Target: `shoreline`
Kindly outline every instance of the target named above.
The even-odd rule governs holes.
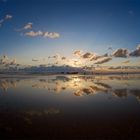
[[[60,75],[64,75],[62,76],[69,75],[75,75],[90,76],[103,76],[101,75],[105,76],[114,75],[119,75],[119,76],[123,75],[121,76],[126,75],[124,76],[131,75],[140,75],[140,72],[91,72],[93,73],[89,72],[91,73],[76,73],[78,74],[68,73],[64,74],[60,73],[21,73],[23,74],[19,73],[21,74],[17,73],[6,73],[0,74],[0,78],[15,78],[13,77],[25,78],[27,77],[28,78],[30,77],[31,78],[39,76],[47,76]]]

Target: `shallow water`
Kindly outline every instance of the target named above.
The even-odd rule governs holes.
[[[10,78],[6,77],[0,79],[0,137],[3,139],[44,139],[48,138],[53,139],[86,139],[90,138],[103,139],[117,139],[115,138],[124,139],[139,139],[140,135],[140,75],[120,75],[96,76],[68,75],[54,75],[50,76],[42,76],[19,78],[14,77]]]

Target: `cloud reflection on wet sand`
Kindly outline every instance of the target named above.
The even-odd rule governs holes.
[[[0,130],[2,130],[0,134],[1,138],[14,139],[20,139],[28,136],[32,139],[39,138],[52,138],[56,135],[60,138],[66,138],[66,135],[68,135],[72,138],[83,138],[86,136],[89,138],[103,138],[109,136],[108,138],[112,138],[118,136],[123,136],[123,138],[129,138],[127,134],[131,134],[133,138],[139,135],[138,131],[140,127],[138,124],[140,123],[139,117],[140,116],[139,109],[139,105],[137,101],[140,101],[140,89],[139,85],[140,77],[139,75],[124,75],[120,76],[116,75],[104,76],[98,76],[66,75],[56,75],[51,76],[40,76],[32,78],[1,78],[0,81]]]
[[[117,76],[119,75],[111,76],[79,76],[68,76],[58,75],[60,76],[44,77],[46,78],[40,77],[42,78],[32,79],[28,80],[15,78],[7,79],[4,78],[0,80],[0,88],[4,91],[2,92],[7,92],[7,90],[14,89],[15,89],[15,91],[19,84],[17,84],[23,81],[22,85],[23,84],[25,83],[28,84],[31,88],[42,89],[46,89],[48,93],[49,92],[59,93],[60,94],[67,91],[71,91],[71,93],[75,96],[81,96],[94,95],[99,93],[103,93],[103,94],[107,93],[113,96],[113,97],[117,97],[121,98],[126,97],[130,95],[132,95],[136,97],[139,101],[140,95],[139,96],[140,90],[140,88],[137,86],[135,81],[140,79],[140,76],[138,75],[133,75]],[[113,82],[116,85],[112,85]],[[134,84],[134,88],[133,86]]]

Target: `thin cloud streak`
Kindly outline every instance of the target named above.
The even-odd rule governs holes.
[[[112,58],[110,57],[107,57],[103,58],[103,59],[96,62],[93,64],[101,64],[106,63],[112,60]]]
[[[60,34],[55,32],[43,32],[39,30],[40,31],[34,32],[36,31],[31,31],[27,32],[24,34],[25,36],[34,37],[40,36],[41,37],[48,38],[55,39],[60,37]]]

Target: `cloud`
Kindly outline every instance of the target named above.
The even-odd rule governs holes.
[[[32,37],[42,36],[40,37],[45,37],[53,39],[61,37],[60,36],[60,34],[55,32],[48,32],[36,31],[38,32],[32,31],[28,31],[30,32],[27,32],[23,35],[27,36]]]
[[[20,29],[16,29],[16,31],[31,30],[33,27],[33,23],[30,22],[26,24]]]
[[[12,19],[14,17],[12,15],[8,14],[2,19],[0,19],[0,26],[1,28],[3,24],[8,20]]]
[[[52,39],[59,38],[60,36],[60,34],[55,32],[44,32],[43,35],[43,37],[51,38]]]
[[[60,57],[58,55],[54,55],[53,57],[54,59],[58,59]]]
[[[48,56],[48,59],[52,58],[57,60],[61,57],[59,56],[61,55],[57,54],[53,56]]]
[[[1,19],[0,22],[1,25],[4,21],[4,19]]]
[[[108,47],[108,50],[113,50],[113,48],[112,47]]]
[[[62,60],[66,60],[66,57],[61,57]]]
[[[115,57],[127,57],[129,53],[130,52],[126,49],[120,48],[121,49],[117,49],[115,52],[114,51],[112,55]]]
[[[103,59],[98,61],[95,63],[93,64],[101,64],[106,63],[112,60],[112,58],[110,57],[104,57]]]
[[[90,61],[92,61],[100,59],[106,57],[108,57],[108,54],[107,53],[103,55],[97,55],[95,54],[91,57]]]
[[[138,45],[136,49],[136,50],[133,51],[128,55],[138,57],[140,56],[140,45]]]
[[[3,57],[6,61],[7,60],[9,59],[7,55],[3,55]]]
[[[23,27],[25,30],[32,29],[32,27],[33,23],[28,23]]]
[[[2,67],[7,67],[7,68],[11,66],[20,66],[20,64],[17,64],[17,63],[16,59],[12,59],[7,56],[8,55],[3,55],[0,60],[0,65],[4,66]]]
[[[9,65],[16,65],[17,64],[16,59],[13,59],[10,63]]]
[[[76,56],[80,56],[79,57],[82,55],[82,51],[80,50],[76,50],[76,52],[75,50],[73,54]]]
[[[84,54],[83,53],[82,58],[86,59],[89,58],[90,58],[94,55],[93,54],[89,52],[88,52]]]
[[[9,59],[8,56],[5,55],[4,54],[0,60],[0,65],[4,65],[7,64]]]
[[[5,16],[5,20],[8,20],[13,18],[13,16],[8,14]]]
[[[16,31],[26,31],[26,32],[23,32],[24,35],[30,37],[36,37],[40,36],[41,37],[55,39],[60,37],[60,34],[56,32],[52,32],[44,31],[46,32],[39,30],[40,31],[36,31],[32,30],[33,28],[33,23],[30,22],[26,24],[22,27],[24,28],[19,29],[16,29]],[[10,16],[7,16],[7,18],[10,18]],[[31,31],[27,31],[25,30],[29,30]]]
[[[42,36],[43,34],[43,32],[41,31],[33,32],[35,31],[31,31],[27,32],[23,35],[31,37]]]
[[[32,59],[33,62],[37,62],[39,60],[35,59]]]

